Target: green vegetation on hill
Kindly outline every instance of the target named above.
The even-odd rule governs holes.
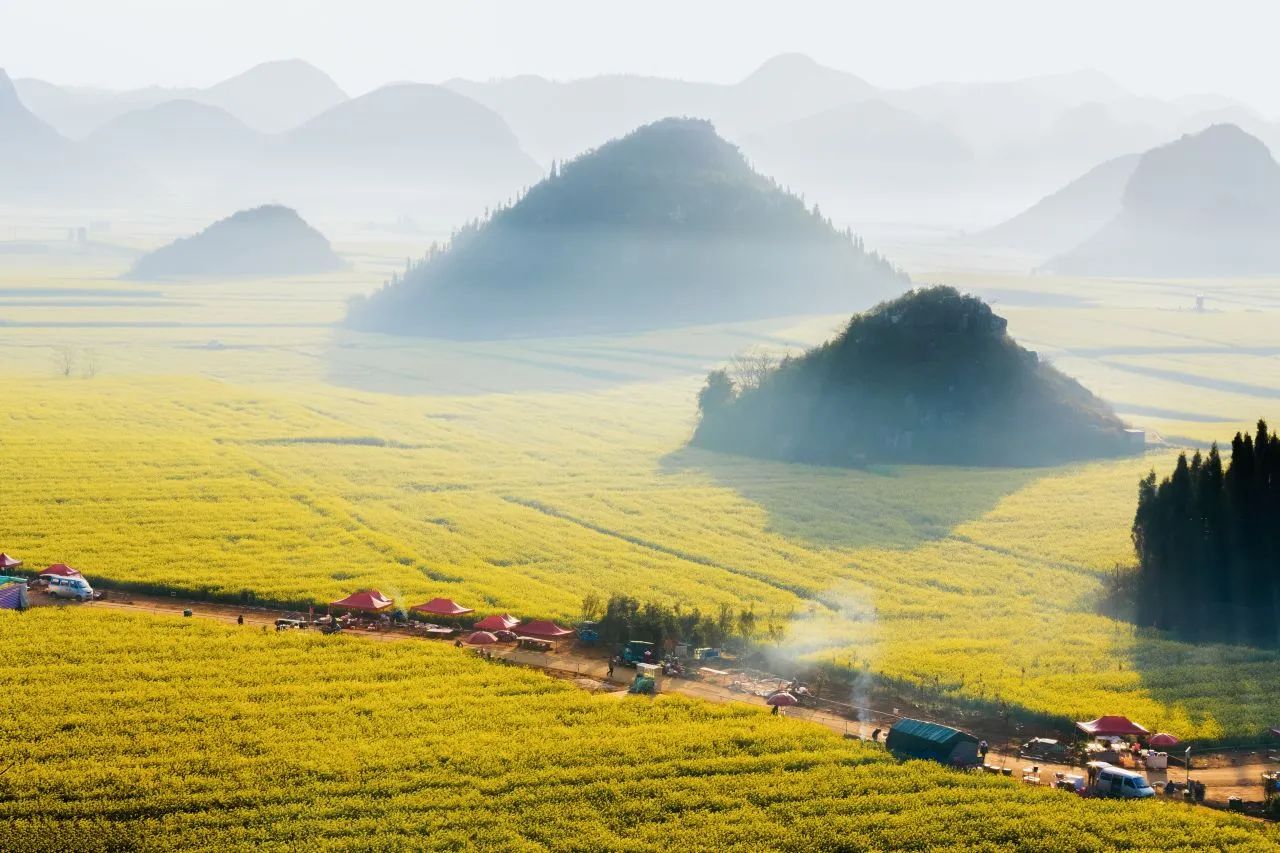
[[[852,465],[873,461],[995,465],[1042,464],[1121,453],[1128,447],[1122,423],[1102,400],[1016,343],[1006,332],[1006,322],[980,300],[944,286],[917,290],[853,318],[839,337],[807,353],[733,381],[724,370],[712,372],[700,396],[701,419],[691,443],[739,454],[818,464]]]
[[[1185,453],[1179,456],[1173,474],[1158,483],[1154,470],[1141,483],[1132,536],[1140,559],[1136,600],[1138,618],[1145,623],[1199,637],[1275,647],[1280,641],[1280,435],[1269,433],[1265,421],[1258,421],[1256,436],[1237,433],[1232,441],[1230,461],[1224,470],[1216,443],[1205,457],[1196,452],[1189,463]]]
[[[348,323],[367,330],[452,337],[592,333],[811,312],[852,310],[906,287],[906,277],[850,233],[836,230],[819,211],[752,170],[735,147],[721,139],[707,121],[666,118],[563,165],[513,205],[461,230],[446,249],[434,251],[371,297],[352,302]]]
[[[179,239],[141,258],[127,276],[134,279],[151,279],[171,277],[225,275],[286,275],[325,272],[342,268],[343,262],[332,250],[328,241],[321,233],[309,225],[292,209],[278,205],[265,205],[254,209],[241,211],[213,224],[194,236]]]

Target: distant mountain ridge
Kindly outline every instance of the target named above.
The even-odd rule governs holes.
[[[324,72],[304,61],[295,59],[262,63],[208,88],[166,88],[157,86],[120,92],[83,87],[64,87],[33,79],[17,80],[17,88],[24,102],[36,113],[71,138],[82,138],[125,113],[171,101],[193,101],[222,109],[259,132],[274,133],[289,129],[347,99],[346,93]]]
[[[702,120],[666,119],[644,127],[572,161],[533,188],[513,206],[461,231],[446,250],[437,252],[369,298],[353,302],[348,322],[362,329],[456,337],[595,333],[850,308],[906,287],[906,276],[769,180],[750,169],[738,151]]]
[[[303,220],[294,210],[278,205],[265,205],[254,209],[240,211],[209,226],[198,234],[177,240],[142,257],[125,277],[142,280],[193,277],[262,275],[294,275],[326,272],[340,269],[345,265],[332,250],[327,239]]]
[[[712,372],[699,398],[701,418],[691,444],[736,454],[823,465],[852,466],[878,462],[980,465],[1037,465],[1140,451],[1108,405],[1008,337],[1005,321],[980,300],[945,286],[915,290],[852,318],[844,331],[832,340],[736,386],[725,370]]]
[[[1217,125],[1144,153],[1126,185],[1120,212],[1096,234],[1045,264],[1051,271],[1082,275],[1124,275],[1197,277],[1280,273],[1280,169],[1266,145],[1234,125]]]
[[[1033,253],[1056,253],[1074,247],[1098,231],[1120,212],[1126,187],[1142,156],[1134,153],[1106,161],[1011,219],[975,235],[974,240],[981,244],[1013,248]]]

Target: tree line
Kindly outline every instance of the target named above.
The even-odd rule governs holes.
[[[1271,646],[1280,645],[1280,437],[1259,420],[1255,435],[1237,433],[1231,443],[1230,458],[1225,468],[1216,442],[1206,454],[1180,455],[1171,475],[1158,482],[1154,470],[1140,482],[1138,504],[1132,531],[1139,562],[1135,593],[1136,614],[1139,622],[1198,638]]]
[[[605,599],[595,593],[583,598],[583,620],[594,621],[602,643],[606,645],[620,645],[632,640],[643,640],[661,645],[668,640],[696,647],[720,647],[764,640],[778,642],[785,634],[786,620],[772,612],[760,617],[751,607],[736,609],[726,603],[713,610],[704,611],[697,607],[686,608],[614,594]]]

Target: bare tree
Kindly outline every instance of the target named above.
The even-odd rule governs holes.
[[[738,391],[748,391],[759,387],[767,376],[777,367],[778,360],[774,355],[762,350],[748,350],[734,356],[730,361],[728,370]]]
[[[67,377],[71,376],[75,368],[76,362],[75,353],[72,348],[65,346],[60,346],[55,349],[55,363],[62,376]]]
[[[97,375],[99,367],[97,355],[96,351],[92,349],[87,349],[83,351],[84,363],[82,374],[85,378],[93,378]]]

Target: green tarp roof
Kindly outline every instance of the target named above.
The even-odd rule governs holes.
[[[960,739],[977,741],[972,736],[948,726],[911,719],[904,719],[899,721],[892,726],[892,731],[912,736],[919,739],[942,745],[949,745]]]

